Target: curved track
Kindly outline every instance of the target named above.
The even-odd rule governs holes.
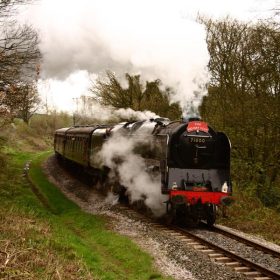
[[[161,223],[158,223],[151,219],[123,204],[118,205],[124,211],[134,212],[138,217],[139,220],[144,219],[150,223],[153,226],[160,229],[177,238],[187,246],[192,247],[196,250],[208,255],[210,259],[216,262],[223,263],[237,272],[241,273],[251,279],[259,280],[280,279],[280,274],[261,265],[255,263],[221,247],[203,238],[198,236],[187,229],[173,226],[167,226]],[[242,243],[250,246],[260,251],[278,258],[280,257],[280,253],[276,251],[254,242],[243,237],[223,229],[218,226],[214,226],[211,230],[212,231],[225,235]]]
[[[274,257],[279,258],[279,262],[280,260],[280,251],[275,250],[257,242],[251,240],[247,238],[236,233],[230,231],[218,225],[214,225],[211,230],[214,232],[219,233],[230,238],[235,240],[262,252],[270,255]]]
[[[242,274],[249,279],[262,280],[280,279],[280,273],[279,273],[252,261],[207,240],[193,233],[188,229],[176,226],[167,226],[161,223],[156,223],[148,217],[140,215],[140,213],[127,206],[122,205],[121,208],[125,211],[137,213],[138,217],[146,221],[149,220],[153,226],[160,229],[173,236],[178,238],[188,246],[190,246],[196,250],[208,255],[209,258],[218,263],[223,263],[237,272]],[[269,254],[275,257],[279,258],[280,254],[279,252],[265,246],[221,228],[218,226],[214,226],[205,230],[219,233],[246,245],[250,246],[266,254]]]
[[[251,279],[261,280],[276,279],[280,279],[280,274],[265,267],[255,263],[238,255],[200,237],[183,228],[177,227],[170,227],[170,229],[179,233],[187,237],[187,244],[192,246],[196,249],[207,254],[212,259],[217,262],[224,263],[226,265],[231,267],[237,272],[243,273],[245,276]],[[253,243],[252,240],[250,246],[253,246]],[[258,250],[260,248],[258,243]],[[275,251],[272,250],[274,255]]]
[[[223,263],[237,272],[242,274],[249,279],[262,280],[280,279],[280,273],[263,266],[252,261],[207,240],[193,233],[188,229],[176,226],[167,226],[161,223],[158,223],[148,218],[142,216],[138,218],[148,221],[155,227],[179,239],[188,246],[205,254],[207,254],[210,259],[218,263]],[[219,233],[246,245],[250,246],[257,250],[261,251],[263,253],[279,258],[280,254],[279,252],[265,246],[221,228],[218,226],[213,226],[213,228],[205,230]],[[140,213],[126,206],[122,205],[121,208],[125,211],[133,212],[139,215]]]

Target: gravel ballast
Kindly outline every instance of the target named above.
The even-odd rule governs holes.
[[[201,230],[198,229],[190,231],[200,237],[212,243],[232,252],[237,254],[242,257],[250,260],[255,263],[259,264],[269,269],[280,273],[280,264],[279,259],[264,253],[251,247],[218,233],[212,232],[208,230]],[[274,247],[271,243],[265,242],[268,247],[273,248],[277,250],[279,246],[275,245]],[[246,235],[247,238],[254,241],[256,240],[249,235]],[[259,240],[258,241],[260,244]]]

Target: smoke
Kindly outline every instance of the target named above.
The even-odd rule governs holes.
[[[89,76],[93,75],[97,76],[109,69],[121,76],[126,72],[134,74],[140,74],[144,80],[151,80],[159,78],[167,85],[176,88],[176,93],[173,97],[173,101],[179,101],[184,108],[187,101],[193,97],[195,91],[199,90],[198,85],[200,80],[205,82],[208,54],[205,39],[205,32],[203,27],[195,21],[197,11],[195,11],[181,1],[152,1],[144,0],[140,1],[82,0],[78,2],[66,0],[55,1],[51,0],[41,0],[37,5],[33,6],[25,16],[39,31],[41,35],[40,48],[43,54],[43,64],[41,70],[42,79],[47,79],[66,81],[73,72],[82,71],[87,71]],[[65,96],[70,94],[65,90],[59,93]]]
[[[99,154],[99,156],[104,165],[108,166],[111,170],[110,176],[114,178],[118,178],[120,184],[127,188],[127,194],[132,202],[140,200],[143,200],[147,207],[150,208],[155,216],[159,216],[163,215],[165,211],[165,207],[163,202],[167,200],[166,196],[161,194],[161,188],[159,175],[155,178],[150,175],[146,170],[146,166],[143,158],[134,152],[135,147],[140,144],[143,144],[144,139],[139,140],[139,138],[128,138],[118,133],[116,133],[104,144]],[[147,138],[146,141],[150,141]]]
[[[91,98],[84,96],[78,100],[76,113],[84,118],[92,119],[103,122],[107,122],[109,121],[114,122],[118,122],[121,120],[145,120],[159,117],[158,115],[152,112],[147,110],[143,111],[136,111],[130,108],[126,108],[116,109],[113,107],[107,106],[103,106]]]
[[[41,95],[42,99],[48,105],[49,109],[58,109],[64,111],[73,112],[77,110],[77,102],[81,95],[88,95],[88,90],[91,85],[91,80],[95,79],[97,75],[88,73],[88,71],[84,70],[80,70],[71,73],[66,79],[62,80],[52,77],[45,79],[39,79],[38,84],[38,89]]]
[[[160,117],[153,112],[147,110],[143,111],[135,111],[130,108],[126,108],[128,109],[119,109],[114,111],[115,114],[120,117],[124,119],[128,119],[143,120],[154,118]]]
[[[106,200],[105,198],[105,203],[113,206],[117,204],[118,202],[119,196],[114,194],[111,192],[110,191],[107,195]]]
[[[43,63],[41,69],[41,79],[51,81],[60,80],[66,83],[69,76],[78,71],[86,71],[89,76],[97,76],[109,69],[113,71],[120,77],[127,72],[131,74],[140,74],[144,80],[160,79],[167,85],[175,88],[176,93],[173,97],[173,101],[179,101],[183,109],[187,107],[187,103],[195,97],[195,93],[199,92],[199,99],[205,92],[205,85],[208,80],[206,68],[209,60],[205,38],[206,33],[202,25],[195,21],[198,13],[216,17],[223,17],[229,14],[240,19],[254,19],[257,10],[268,8],[274,0],[238,0],[234,1],[226,0],[222,2],[218,0],[207,1],[203,0],[192,1],[174,0],[159,1],[137,0],[133,1],[125,0],[82,0],[78,1],[70,0],[40,0],[25,12],[21,12],[21,18],[30,23],[39,31],[41,40],[40,46],[43,56]],[[65,100],[73,97],[67,89],[69,85],[54,95],[63,95]],[[62,108],[65,102],[60,101],[58,106]]]

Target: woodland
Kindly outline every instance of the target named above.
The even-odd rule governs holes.
[[[202,17],[197,20],[205,26],[207,35],[206,40],[210,57],[208,68],[210,79],[207,85],[207,94],[197,93],[201,100],[200,107],[191,109],[217,130],[225,132],[230,138],[232,145],[232,179],[236,188],[247,195],[257,198],[264,205],[280,211],[280,76],[280,29],[279,24],[274,18],[251,23],[238,21],[229,17],[217,20]],[[38,47],[39,37],[35,30],[31,26],[23,25],[18,25],[15,19],[15,5],[28,2],[19,0],[8,0],[0,2],[0,27],[1,31],[0,44],[0,129],[7,127],[17,118],[22,120],[30,127],[35,126],[48,137],[52,134],[55,129],[64,125],[71,125],[72,119],[81,123],[90,122],[89,118],[84,121],[78,110],[73,117],[66,113],[48,110],[48,105],[40,100],[37,87],[37,82],[40,75],[41,54]],[[176,89],[166,86],[164,81],[156,80],[142,82],[140,75],[122,73],[128,85],[124,86],[119,77],[108,69],[106,79],[100,79],[91,86],[89,95],[81,98],[84,103],[94,102],[117,109],[124,108],[130,108],[137,111],[149,110],[161,116],[179,120],[183,114],[179,104],[172,102],[172,96]],[[32,120],[39,108],[45,109],[41,123],[37,119]]]

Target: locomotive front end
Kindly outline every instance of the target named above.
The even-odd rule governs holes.
[[[232,190],[230,178],[230,144],[229,140],[225,134],[220,132],[216,132],[205,122],[195,119],[181,124],[176,127],[170,135],[168,156],[167,163],[168,172],[165,186],[169,194],[168,211],[176,212],[176,216],[183,216],[197,222],[202,219],[207,220],[208,224],[212,225],[215,221],[216,206],[229,204],[232,200],[231,196]]]

